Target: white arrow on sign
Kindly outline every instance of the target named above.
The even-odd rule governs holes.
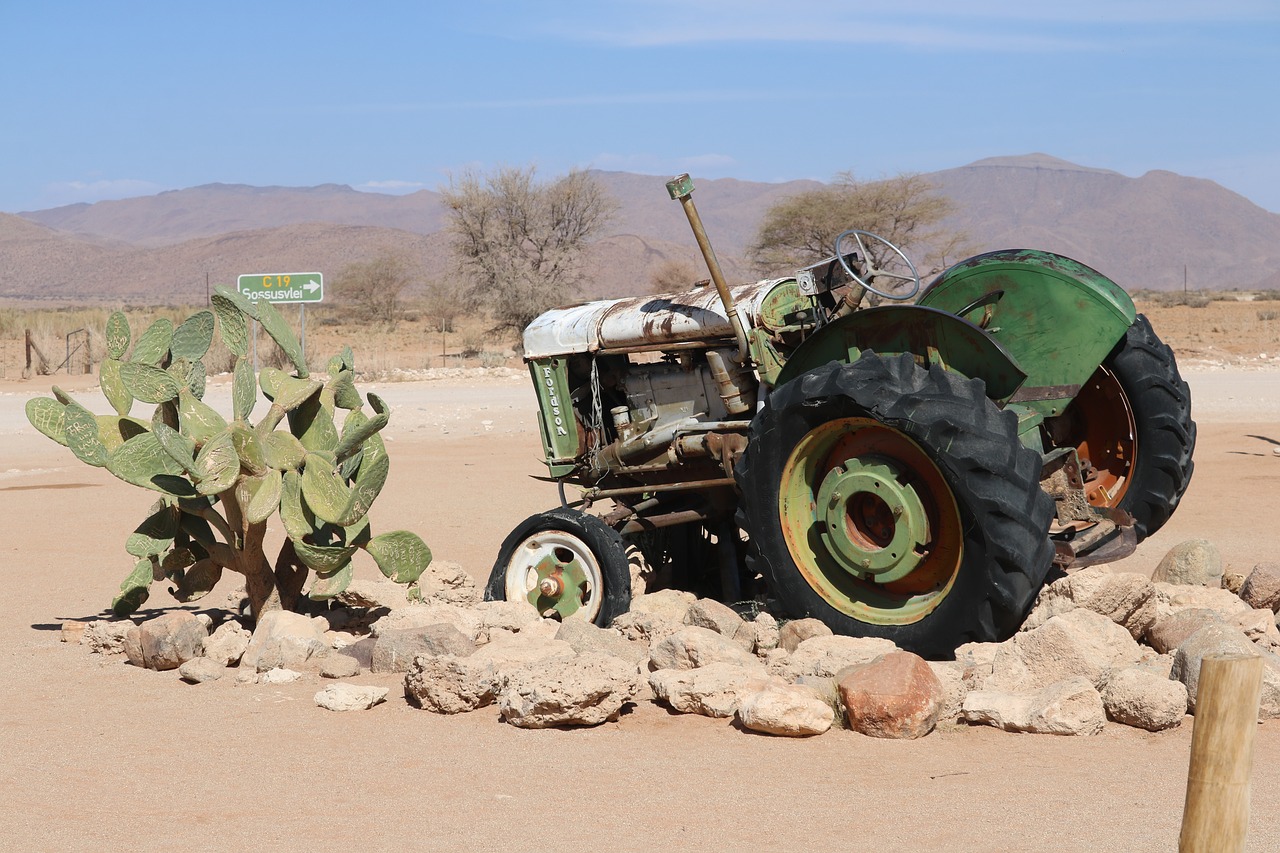
[[[313,280],[309,280],[306,284],[303,285],[304,289],[312,293],[320,289],[320,285]]]

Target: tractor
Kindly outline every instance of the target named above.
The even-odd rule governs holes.
[[[1045,251],[1017,249],[983,253],[948,268],[926,287],[906,253],[886,239],[856,228],[838,235],[831,256],[788,277],[728,287],[691,197],[693,182],[684,174],[666,185],[682,205],[712,277],[686,292],[587,302],[545,312],[524,329],[524,354],[537,395],[548,479],[558,483],[561,506],[525,519],[503,542],[484,595],[490,600],[526,601],[544,617],[608,624],[628,610],[635,585],[661,581],[747,609],[760,601],[781,618],[816,617],[838,634],[883,637],[925,656],[946,657],[966,641],[1001,641],[1016,632],[1047,579],[1073,569],[1123,558],[1169,519],[1189,483],[1196,432],[1188,391],[1173,356],[1121,287],[1082,263]]]

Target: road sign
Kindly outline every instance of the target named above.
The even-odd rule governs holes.
[[[251,301],[263,299],[273,303],[298,303],[319,302],[323,301],[323,278],[321,272],[297,273],[240,275],[237,282],[237,290]]]

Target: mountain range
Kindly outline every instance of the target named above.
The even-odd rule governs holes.
[[[363,192],[333,184],[302,188],[213,184],[148,196],[0,215],[0,298],[9,301],[203,303],[206,283],[234,283],[237,274],[320,270],[329,282],[348,264],[389,248],[416,261],[424,280],[451,275],[445,214],[439,194],[428,189],[400,196]],[[1038,154],[990,159],[925,175],[955,206],[946,227],[964,232],[973,251],[1018,247],[1041,248],[1065,254],[1097,268],[1128,289],[1218,289],[1280,288],[1280,217],[1213,182],[1156,170],[1135,178]],[[648,291],[650,276],[667,261],[678,260],[699,270],[700,258],[683,214],[665,193],[665,178],[618,172],[593,172],[619,205],[609,229],[590,247],[582,296],[590,298]],[[698,180],[694,198],[729,279],[746,280],[753,276],[744,255],[767,209],[781,198],[819,185],[811,181],[764,183],[730,179]]]

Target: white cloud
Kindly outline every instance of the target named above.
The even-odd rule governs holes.
[[[165,187],[146,180],[134,179],[99,179],[90,181],[76,180],[48,184],[42,188],[42,203],[52,206],[56,206],[79,203],[88,203],[148,195],[163,191]]]

